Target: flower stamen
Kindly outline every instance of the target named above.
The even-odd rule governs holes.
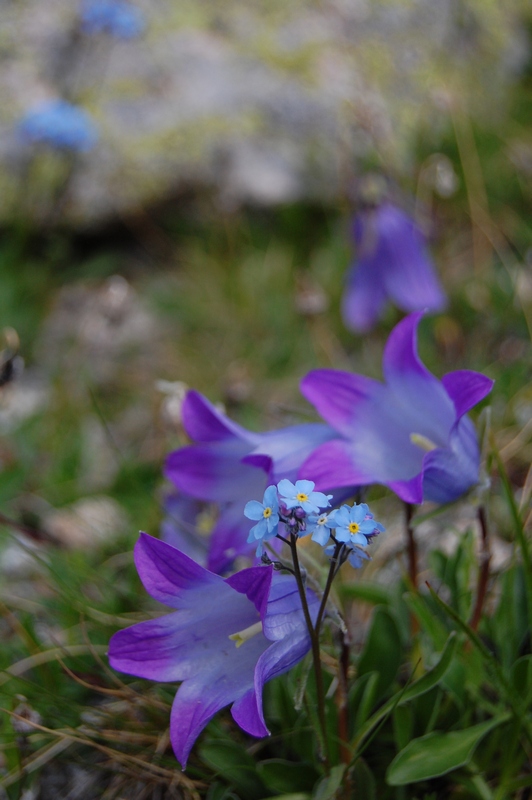
[[[431,452],[439,447],[427,437],[421,434],[415,433],[410,433],[410,441],[415,445],[427,452]]]
[[[247,641],[262,631],[262,622],[260,621],[245,629],[236,633],[229,635],[229,639],[234,640],[237,648],[238,648]]]

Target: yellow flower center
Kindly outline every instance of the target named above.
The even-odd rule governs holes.
[[[355,534],[359,532],[360,528],[359,524],[355,522],[351,522],[348,527],[350,534]]]
[[[296,495],[296,498],[299,503],[307,502],[308,500],[309,499],[307,494],[301,492]]]
[[[415,445],[427,452],[431,452],[432,450],[437,449],[437,445],[432,442],[429,438],[421,434],[415,433],[410,433],[410,441]]]
[[[272,514],[272,508],[270,507],[266,507],[263,512],[263,517],[265,518],[269,518]]]
[[[235,641],[236,647],[238,648],[247,641],[262,631],[262,622],[260,621],[245,629],[229,636],[229,639]]]

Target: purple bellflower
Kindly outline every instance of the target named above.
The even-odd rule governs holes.
[[[89,34],[107,33],[118,39],[131,39],[140,35],[143,31],[145,26],[144,17],[138,8],[123,0],[86,0],[81,6],[81,26],[84,33]]]
[[[173,704],[170,722],[170,736],[176,757],[184,768],[195,740],[212,717],[225,706],[232,704],[231,713],[237,724],[252,736],[262,737],[268,734],[262,708],[262,688],[266,682],[290,669],[302,659],[310,648],[310,640],[304,620],[298,589],[291,575],[272,574],[272,567],[251,567],[224,579],[200,566],[176,549],[142,533],[135,549],[135,562],[144,587],[156,600],[176,610],[165,616],[139,623],[114,635],[109,646],[110,665],[118,671],[161,682],[181,681]],[[319,603],[315,594],[307,592],[312,617],[316,616]]]
[[[19,124],[19,130],[22,136],[30,142],[45,144],[57,150],[69,150],[73,152],[85,152],[90,150],[95,144],[98,138],[96,127],[86,112],[81,108],[61,99],[52,99],[42,103],[26,114]]]
[[[408,312],[422,310],[440,311],[446,306],[446,300],[424,242],[423,236],[413,220],[401,209],[388,201],[376,207],[367,208],[355,215],[352,231],[357,250],[357,257],[348,274],[347,283],[342,302],[342,314],[345,324],[350,330],[361,333],[370,330],[380,317],[388,300],[404,311]]]
[[[300,474],[315,481],[317,488],[324,490],[332,486],[364,485],[374,483],[385,484],[407,503],[421,503],[424,499],[440,503],[452,502],[478,482],[480,456],[475,428],[465,413],[488,395],[494,382],[480,373],[464,370],[449,373],[439,380],[426,369],[417,354],[417,328],[422,312],[406,316],[392,331],[385,348],[383,361],[384,383],[359,375],[328,369],[311,371],[302,381],[301,391],[326,421],[335,428],[342,438],[324,443],[313,452],[302,466]]]
[[[247,542],[249,525],[244,514],[244,507],[249,498],[262,496],[268,485],[276,483],[282,478],[295,479],[299,468],[310,453],[321,444],[338,436],[332,428],[323,424],[302,424],[264,433],[255,433],[245,429],[229,419],[197,391],[189,391],[183,403],[182,417],[185,430],[195,444],[174,451],[168,456],[164,474],[180,491],[192,497],[217,504],[221,511],[212,533],[208,564],[209,569],[220,573],[229,567],[236,556],[250,553],[250,546]]]
[[[194,498],[180,493],[174,490],[164,497],[163,502],[164,516],[160,526],[160,534],[163,541],[176,548],[199,564],[205,566],[207,562],[208,542],[207,532],[202,533],[201,518],[208,513],[208,505]]]

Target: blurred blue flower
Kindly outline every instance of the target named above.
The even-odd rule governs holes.
[[[145,21],[142,12],[136,7],[122,0],[86,0],[83,4],[81,10],[81,26],[84,33],[90,34],[107,33],[119,39],[130,39],[139,36],[145,28]]]
[[[347,328],[360,333],[370,330],[382,314],[387,301],[391,300],[397,307],[406,312],[421,310],[440,311],[446,306],[446,299],[436,274],[422,234],[413,219],[388,200],[377,206],[364,209],[355,216],[352,231],[357,253],[356,258],[347,276],[347,283],[342,302],[342,315]]]
[[[79,152],[86,152],[94,146],[98,138],[96,127],[87,113],[81,108],[61,99],[52,99],[44,102],[27,113],[20,122],[18,127],[21,134],[24,138],[32,142],[45,144],[55,149]]]

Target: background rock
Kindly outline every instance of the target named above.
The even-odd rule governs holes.
[[[190,187],[213,186],[226,208],[245,202],[272,204],[307,198],[335,201],[345,191],[362,158],[377,158],[393,169],[408,169],[412,133],[423,119],[433,126],[447,126],[449,106],[489,114],[504,114],[504,88],[525,59],[527,44],[520,20],[525,10],[524,0],[486,4],[478,0],[419,0],[382,2],[365,0],[326,0],[318,5],[308,0],[297,3],[229,0],[223,4],[156,0],[137,2],[146,17],[146,31],[139,39],[118,41],[106,35],[86,36],[80,33],[77,6],[65,0],[21,0],[16,3],[1,2],[0,71],[0,220],[11,219],[22,204],[35,221],[49,221],[54,209],[62,220],[86,226],[122,214]],[[65,164],[65,157],[35,151],[18,140],[16,123],[36,102],[58,94],[84,106],[98,125],[101,139],[93,150]]]

